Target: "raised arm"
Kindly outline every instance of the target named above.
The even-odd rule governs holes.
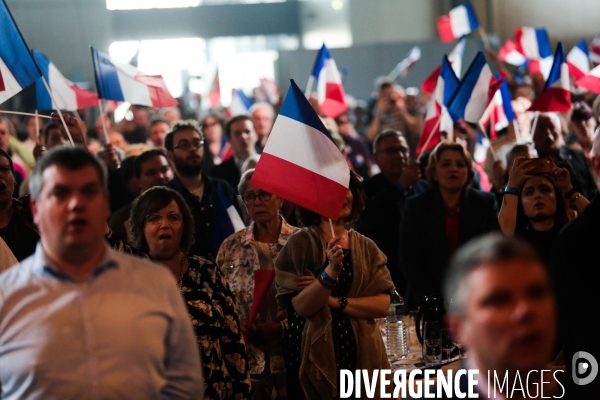
[[[528,173],[537,167],[531,160],[524,157],[517,157],[514,162],[509,174],[506,191],[505,191],[500,211],[498,217],[498,222],[502,231],[505,235],[510,237],[514,236],[516,228],[517,211],[521,189],[526,180],[534,176]]]

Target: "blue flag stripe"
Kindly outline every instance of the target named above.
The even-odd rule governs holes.
[[[4,1],[0,4],[0,36],[2,40],[0,47],[0,57],[11,72],[15,79],[23,89],[37,80],[41,75],[25,42]]]
[[[36,97],[36,108],[39,110],[52,110],[53,108],[51,97],[40,79],[35,81]],[[44,54],[36,50],[33,50],[34,59],[42,73],[44,77],[50,86],[49,75],[49,66],[50,62]]]
[[[538,47],[539,53],[542,58],[545,58],[551,55],[552,53],[548,36],[547,31],[543,28],[535,28],[536,37],[538,42]]]
[[[486,64],[485,55],[480,51],[472,62],[449,103],[448,109],[460,118],[463,118],[468,103],[471,97],[473,89],[479,78],[481,71]]]
[[[331,55],[327,47],[323,44],[321,49],[319,51],[315,60],[315,62],[313,66],[312,75],[313,76],[317,79],[319,74],[321,70],[324,66],[325,62],[326,59],[331,58]]]
[[[561,73],[561,66],[566,60],[565,52],[563,44],[559,42],[557,45],[553,63],[551,68],[550,73],[543,89],[546,90],[555,82],[560,79]]]
[[[470,2],[469,2],[465,4],[464,5],[467,11],[467,13],[469,20],[469,24],[472,30],[477,30],[480,26],[473,8]]]
[[[96,80],[96,84],[99,98],[117,101],[124,101],[124,96],[122,92],[116,68],[112,63],[108,55],[91,47]]]

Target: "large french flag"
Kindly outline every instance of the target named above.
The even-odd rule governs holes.
[[[529,60],[536,60],[545,58],[552,55],[549,38],[547,32],[544,28],[524,27],[520,27],[515,30],[514,36],[517,50]]]
[[[292,79],[288,92],[251,180],[250,184],[260,188],[333,220],[337,220],[349,186],[350,170],[345,158],[339,150],[324,125],[294,81]]]
[[[173,107],[178,105],[178,101],[174,99],[168,90],[162,77],[144,74],[132,65],[121,63],[113,59],[108,55],[91,47],[98,92],[99,97],[106,100],[111,100],[123,102],[128,102],[132,104],[153,107]]]
[[[479,28],[480,25],[470,2],[466,3],[451,10],[448,15],[444,15],[437,18],[437,26],[441,41],[445,43],[451,42],[464,36]]]
[[[472,123],[478,123],[491,100],[502,82],[502,79],[496,79],[493,75],[489,66],[482,52],[478,53],[461,81],[452,98],[449,102],[448,109],[457,117],[462,118],[466,121]]]
[[[326,117],[335,118],[347,110],[348,106],[346,102],[345,93],[342,83],[341,77],[335,62],[328,48],[327,48],[324,43],[318,54],[313,67],[312,75],[317,82],[317,88],[318,102],[321,111]]]
[[[551,69],[543,91],[534,101],[528,111],[553,112],[557,112],[568,111],[571,107],[571,99],[569,73],[569,69],[567,64],[565,51],[562,43],[558,43],[554,58],[554,62]]]
[[[591,70],[588,74],[580,78],[575,82],[575,86],[576,86],[594,93],[600,94],[600,65]]]
[[[575,78],[578,79],[586,75],[590,72],[590,63],[588,49],[584,39],[581,39],[573,49],[568,53],[567,58],[567,64],[569,69],[569,73]]]
[[[21,90],[35,82],[42,75],[34,61],[29,49],[19,31],[4,1],[0,2],[0,104],[21,91]]]
[[[516,119],[513,108],[512,108],[510,91],[507,82],[504,80],[497,91],[481,119],[480,122],[482,126],[490,125],[491,129],[490,138],[493,139],[496,137],[498,132],[507,127],[508,127],[509,123]],[[495,75],[495,79],[501,79],[501,75]]]
[[[460,79],[462,67],[462,61],[466,40],[464,36],[448,55],[448,60],[452,66],[455,76]],[[434,93],[442,66],[440,65],[428,76],[422,84],[422,91],[426,93]]]
[[[509,64],[520,67],[526,64],[528,60],[519,50],[515,42],[507,40],[504,45],[500,48],[498,52],[498,56],[500,60]]]
[[[41,79],[36,80],[36,108],[39,110],[48,110],[57,109],[71,111],[97,106],[98,104],[98,96],[94,93],[81,88],[65,78],[52,62],[42,53],[33,49],[33,54],[34,58],[49,86],[55,100],[57,104],[53,104],[52,100]]]
[[[446,106],[459,84],[458,80],[447,57],[445,56],[442,63],[436,88],[433,95],[428,104],[422,134],[416,152],[418,156],[424,151],[434,147],[441,141],[441,131],[446,132],[450,140],[453,135],[453,127],[454,121],[447,109]]]

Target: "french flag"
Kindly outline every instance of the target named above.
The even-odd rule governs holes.
[[[448,106],[449,111],[459,118],[471,123],[478,123],[489,103],[498,89],[502,81],[494,77],[488,64],[482,52],[478,52],[451,99]]]
[[[350,170],[345,158],[336,145],[325,127],[298,86],[291,79],[291,84],[265,147],[249,184],[260,188],[333,220],[337,220],[349,186]]]
[[[510,91],[507,82],[504,80],[495,94],[487,109],[485,111],[480,121],[481,125],[484,127],[489,124],[491,129],[490,138],[492,139],[496,138],[498,132],[507,127],[508,127],[509,123],[516,119],[513,108],[512,108]],[[497,74],[494,78],[501,79],[501,76]]]
[[[98,97],[95,93],[81,88],[65,78],[52,62],[42,53],[33,49],[33,55],[35,60],[48,84],[57,104],[53,104],[52,100],[41,79],[36,80],[36,108],[39,110],[48,110],[57,109],[71,111],[97,106],[98,104]]]
[[[162,76],[153,76],[143,73],[133,66],[129,64],[121,63],[113,59],[108,55],[91,47],[98,94],[101,99],[127,102],[132,104],[159,108],[166,107],[173,107],[178,105],[178,101],[174,99],[168,90]]]
[[[0,2],[0,104],[21,91],[21,90],[35,82],[41,76],[41,72],[34,61],[29,49],[19,31],[4,1]]]
[[[543,91],[534,101],[528,111],[553,112],[557,112],[568,111],[571,107],[571,99],[569,73],[569,69],[567,64],[565,51],[562,43],[558,43],[554,58],[554,62],[551,69]]]
[[[416,152],[418,156],[424,151],[434,147],[441,141],[441,131],[446,132],[450,139],[453,135],[453,127],[454,121],[447,109],[446,106],[459,84],[459,80],[456,76],[448,59],[448,57],[444,56],[434,94],[430,100],[427,109],[422,134]]]
[[[580,78],[575,82],[575,86],[576,86],[594,93],[600,94],[600,65],[591,70],[588,74]]]
[[[500,48],[498,52],[498,56],[500,60],[509,64],[520,67],[526,64],[528,60],[519,50],[515,42],[510,40],[507,40],[504,45]]]
[[[578,79],[588,74],[590,71],[589,64],[590,66],[589,55],[588,50],[584,39],[581,39],[573,49],[568,53],[567,58],[567,64],[569,69],[569,73],[575,78]]]
[[[542,74],[544,81],[548,79],[552,66],[554,62],[554,55],[549,56],[542,59],[534,60],[530,60],[528,63],[528,69],[531,75]]]
[[[220,246],[227,237],[240,230],[245,228],[245,225],[236,209],[228,198],[217,188],[218,199],[213,205],[214,237],[213,250],[213,254],[217,254]]]
[[[452,68],[457,78],[460,78],[461,74],[462,64],[462,60],[465,46],[466,38],[463,37],[459,42],[453,49],[448,56],[448,60],[452,66]],[[422,91],[426,93],[434,93],[442,66],[440,65],[428,76],[422,84]]]
[[[250,108],[253,104],[252,100],[247,97],[242,90],[232,89],[232,101],[228,111],[231,116],[242,115],[249,115],[250,111]]]
[[[207,97],[208,97],[210,104],[210,108],[213,110],[217,109],[217,108],[220,104],[220,88],[219,73],[217,69],[210,90]]]
[[[323,115],[330,118],[335,118],[347,110],[348,106],[346,102],[345,93],[342,83],[341,77],[335,62],[328,48],[327,48],[324,43],[318,54],[313,67],[312,75],[317,82],[317,88],[318,104]]]
[[[547,32],[544,28],[524,27],[520,27],[515,30],[514,36],[518,51],[530,60],[536,60],[545,58],[552,55],[549,38]]]
[[[470,2],[452,9],[448,15],[444,15],[437,18],[437,26],[441,41],[445,43],[451,42],[464,36],[479,28],[480,25]]]

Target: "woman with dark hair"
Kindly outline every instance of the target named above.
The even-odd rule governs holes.
[[[458,247],[474,237],[481,235],[497,228],[497,208],[495,195],[468,188],[474,176],[471,156],[461,144],[447,141],[443,141],[436,146],[430,154],[426,170],[426,176],[431,186],[430,190],[406,200],[400,227],[399,252],[399,261],[408,282],[407,299],[408,309],[415,309],[420,305],[424,296],[434,296],[441,300],[442,292],[442,280],[448,262]]]
[[[572,186],[569,171],[565,168],[558,168],[549,157],[549,173],[539,173],[539,159],[534,160],[523,157],[518,157],[511,168],[505,193],[498,219],[503,233],[508,236],[519,236],[527,240],[537,248],[543,260],[548,264],[552,250],[552,245],[560,230],[569,221],[565,199],[569,200],[571,204],[580,214],[590,202]]]
[[[203,170],[208,173],[216,165],[220,164],[231,156],[231,147],[224,133],[224,128],[225,124],[223,118],[217,114],[211,113],[203,117],[200,121],[200,125],[204,138],[204,158]]]
[[[280,304],[288,310],[288,330],[285,334],[284,353],[287,370],[287,391],[289,399],[331,399],[338,396],[338,377],[341,369],[367,369],[370,375],[374,369],[390,369],[381,335],[373,319],[386,316],[389,310],[390,300],[389,291],[394,287],[386,263],[386,258],[373,241],[352,230],[346,230],[345,224],[357,220],[365,205],[365,195],[359,176],[351,172],[350,186],[338,218],[333,224],[333,236],[330,226],[330,220],[309,210],[299,208],[298,216],[303,229],[290,237],[276,260],[277,295]]]
[[[191,322],[195,330],[202,360],[205,398],[216,399],[248,399],[250,384],[245,347],[241,334],[238,317],[235,312],[233,296],[219,268],[210,261],[202,257],[187,254],[192,244],[194,227],[191,212],[180,194],[166,187],[158,186],[149,189],[139,196],[132,205],[130,220],[134,249],[109,236],[109,241],[114,248],[148,258],[162,264],[170,270],[177,281],[187,306]]]

